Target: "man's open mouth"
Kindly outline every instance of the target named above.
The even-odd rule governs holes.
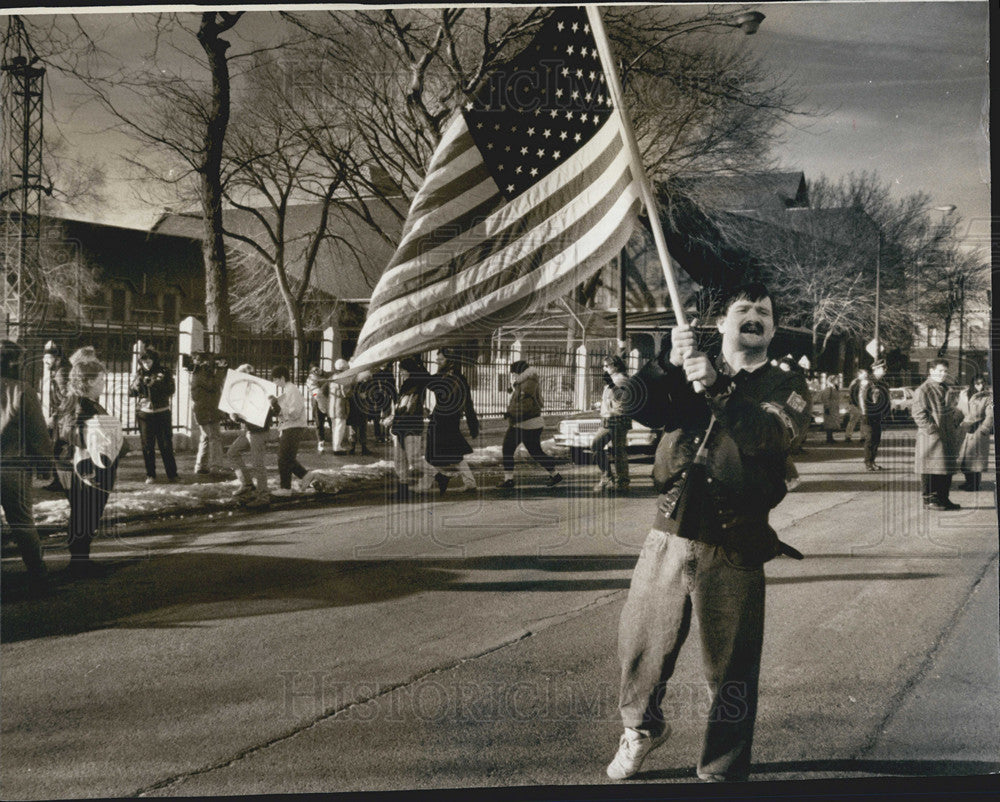
[[[753,322],[749,322],[741,325],[740,332],[744,333],[760,335],[764,334],[764,327],[759,323]]]

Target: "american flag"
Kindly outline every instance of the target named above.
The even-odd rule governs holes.
[[[621,133],[620,111],[612,102],[591,28],[583,8],[561,7],[552,12],[528,47],[492,72],[489,82],[453,117],[433,155],[423,184],[413,199],[398,248],[375,288],[351,367],[353,371],[470,338],[490,335],[496,328],[570,291],[611,260],[624,246],[634,226],[641,195]]]

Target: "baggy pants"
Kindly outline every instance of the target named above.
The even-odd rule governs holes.
[[[618,649],[621,672],[619,707],[624,726],[655,737],[665,729],[664,701],[678,718],[688,717],[702,706],[693,704],[689,696],[682,694],[678,703],[666,698],[667,685],[695,614],[699,624],[704,667],[711,701],[697,774],[703,779],[744,780],[748,775],[758,696],[758,683],[763,633],[765,586],[763,567],[737,567],[726,558],[724,548],[682,538],[654,529],[647,537],[635,567],[627,600],[620,619]]]
[[[12,468],[0,470],[0,502],[12,535],[17,544],[22,559],[29,573],[44,574],[46,570],[43,560],[42,549],[33,516],[32,497],[32,471]]]

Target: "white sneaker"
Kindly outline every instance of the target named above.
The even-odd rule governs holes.
[[[668,724],[664,731],[659,736],[653,737],[644,736],[634,729],[626,728],[624,733],[621,737],[618,750],[606,770],[607,776],[613,780],[621,780],[631,777],[639,771],[646,756],[653,750],[660,746],[669,738],[670,728]]]
[[[326,449],[325,447],[325,443],[323,441],[319,441],[317,447],[318,453],[324,453]]]
[[[315,471],[310,470],[298,480],[300,488],[311,488],[316,478]]]
[[[292,490],[289,488],[282,488],[280,487],[271,492],[271,496],[276,497],[290,497],[292,494]]]

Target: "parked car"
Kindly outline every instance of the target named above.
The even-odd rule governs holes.
[[[600,426],[600,415],[595,411],[586,411],[572,414],[561,421],[553,438],[555,445],[568,448],[571,461],[576,464],[585,464],[592,461],[590,445]],[[662,429],[651,429],[633,420],[632,427],[628,432],[626,440],[628,451],[632,453],[654,453],[662,434]]]
[[[889,389],[891,406],[890,413],[891,417],[896,418],[907,418],[911,417],[914,394],[914,390],[907,387],[898,387]]]
[[[811,409],[812,415],[811,426],[822,427],[824,416],[824,408],[821,400],[814,400]],[[849,414],[848,403],[846,399],[842,399],[838,407],[837,426],[839,430],[844,430]]]

